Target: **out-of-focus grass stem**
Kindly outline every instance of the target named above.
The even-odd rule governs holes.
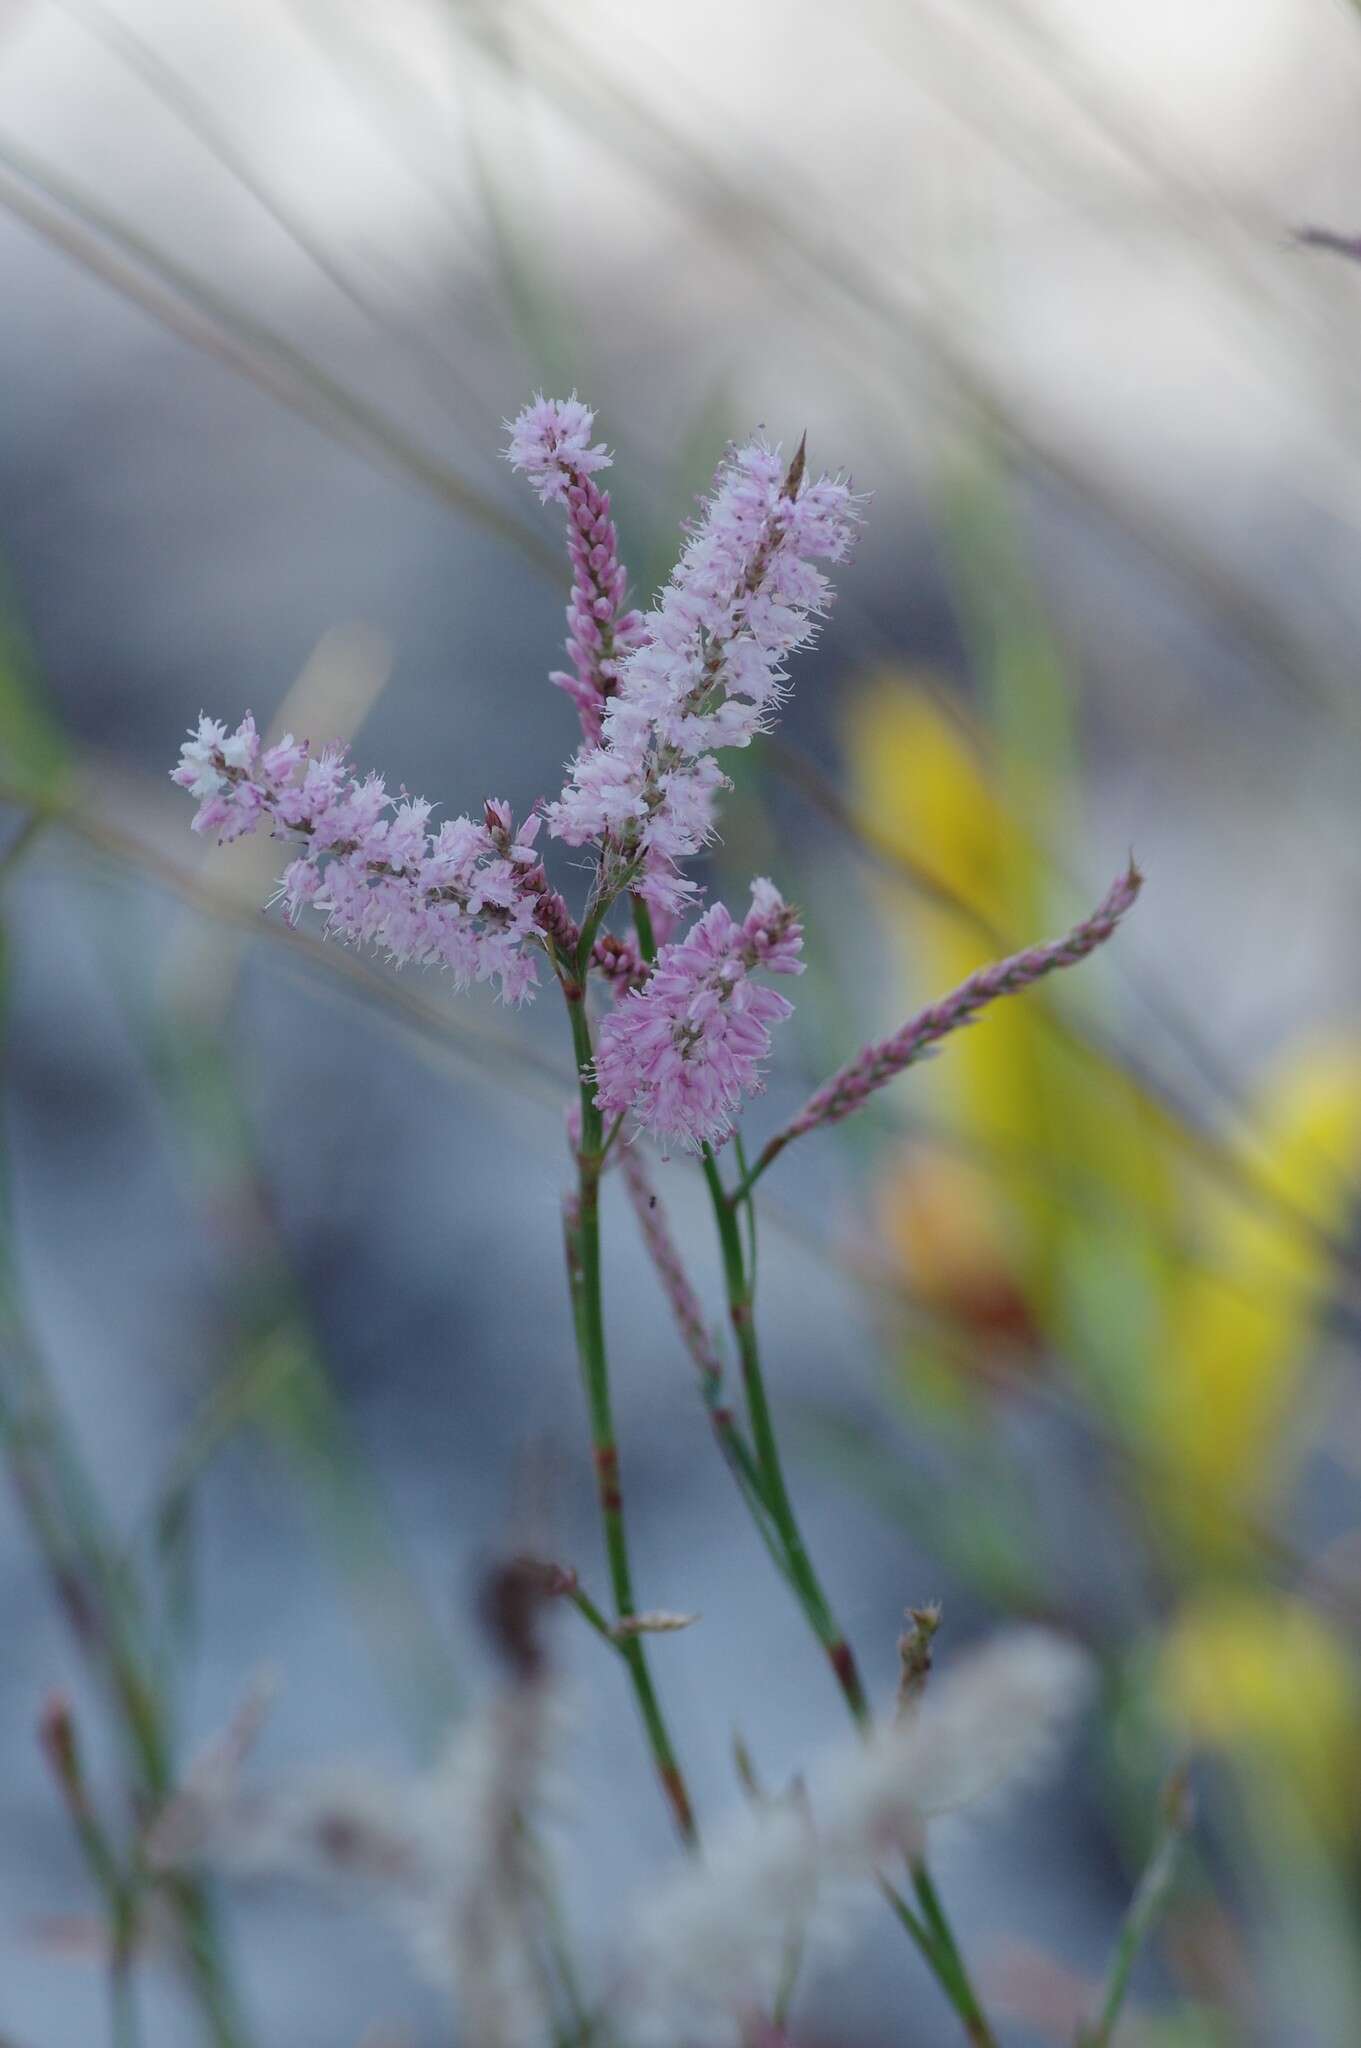
[[[346,446],[396,471],[448,508],[470,518],[516,550],[540,573],[557,573],[556,557],[530,532],[448,464],[410,438],[369,401],[340,382],[291,343],[233,305],[216,288],[190,272],[12,139],[0,136],[0,205],[191,343],[205,349]]]
[[[1175,1774],[1163,1791],[1158,1827],[1149,1859],[1137,1884],[1112,1956],[1098,2018],[1091,2026],[1080,2031],[1076,2048],[1110,2048],[1127,1996],[1135,1962],[1169,1901],[1193,1811],[1185,1771]]]

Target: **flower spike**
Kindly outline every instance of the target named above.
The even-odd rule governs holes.
[[[605,892],[631,885],[659,910],[681,910],[694,892],[678,866],[712,837],[714,798],[726,781],[714,756],[723,748],[745,745],[770,723],[787,686],[786,656],[814,640],[817,620],[827,611],[832,589],[815,562],[845,559],[859,521],[859,503],[843,479],[806,477],[803,444],[790,465],[782,462],[779,450],[755,441],[730,453],[668,585],[641,627],[646,639],[619,667],[617,692],[605,707],[599,744],[581,749],[560,799],[546,808],[551,833],[574,846],[600,840],[613,856],[614,872]]]
[[[593,472],[611,466],[612,458],[602,444],[588,445],[595,415],[575,398],[565,401],[546,400],[540,393],[507,427],[511,435],[506,458],[528,478],[543,502],[560,502],[566,507],[573,585],[567,612],[567,649],[573,672],[553,671],[549,679],[570,696],[576,705],[587,744],[600,742],[603,706],[617,691],[620,659],[643,644],[646,635],[641,613],[627,607],[628,574],[622,562],[608,494],[595,483]]]
[[[230,736],[219,722],[203,717],[185,745],[171,779],[200,801],[192,828],[229,843],[266,823],[273,836],[300,842],[304,850],[287,866],[276,891],[292,923],[310,906],[326,914],[327,932],[355,945],[374,944],[395,963],[442,964],[459,985],[498,978],[504,999],[517,1004],[531,995],[538,977],[534,953],[543,937],[572,941],[576,931],[561,899],[549,889],[534,843],[540,820],[532,816],[517,829],[506,804],[488,803],[481,825],[462,816],[430,830],[431,804],[419,798],[391,798],[381,777],[356,778],[338,747],[315,755],[291,736],[265,750],[249,713]]]
[[[609,1117],[630,1110],[641,1125],[663,1140],[672,1139],[694,1150],[727,1137],[744,1095],[760,1092],[762,1063],[770,1051],[770,1025],[790,1015],[792,1006],[782,995],[750,979],[757,966],[774,973],[801,973],[802,932],[795,915],[768,880],[752,884],[751,909],[739,925],[721,903],[708,910],[683,941],[663,947],[645,987],[623,999],[601,1025],[596,1067],[598,1107]]]
[[[870,1096],[910,1066],[931,1055],[944,1037],[973,1022],[983,1009],[1002,996],[1018,993],[1054,971],[1075,965],[1106,942],[1137,898],[1144,879],[1132,860],[1091,915],[1059,940],[1023,951],[980,970],[936,1003],[915,1014],[891,1038],[865,1047],[822,1086],[794,1119],[765,1145],[749,1179],[752,1183],[791,1141],[824,1125],[839,1121],[863,1106]]]

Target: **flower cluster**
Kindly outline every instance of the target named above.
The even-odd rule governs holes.
[[[447,966],[460,985],[493,978],[512,1002],[531,995],[544,947],[570,990],[584,965],[612,987],[618,1005],[599,1033],[598,1102],[613,1114],[629,1108],[653,1133],[694,1147],[725,1138],[744,1095],[757,1090],[773,1024],[790,1012],[787,1001],[750,979],[753,967],[798,972],[799,927],[769,883],[755,884],[751,911],[741,925],[715,907],[650,968],[636,946],[601,923],[610,902],[626,887],[647,902],[663,939],[698,891],[679,866],[712,836],[714,796],[726,784],[715,755],[762,730],[786,690],[786,656],[811,641],[831,594],[818,562],[844,559],[859,519],[858,502],[841,478],[807,477],[802,445],[791,464],[760,440],[730,452],[667,587],[646,619],[627,607],[627,582],[608,496],[595,479],[612,457],[594,437],[594,412],[575,397],[554,401],[538,395],[508,426],[507,458],[545,502],[565,507],[573,575],[567,643],[573,671],[553,675],[578,706],[584,738],[562,793],[517,827],[503,804],[431,827],[431,805],[354,773],[341,748],[316,753],[290,736],[265,748],[249,715],[234,732],[205,716],[184,747],[173,779],[200,801],[194,827],[227,842],[259,828],[301,844],[277,891],[292,921],[309,905],[324,913],[328,932],[404,962]],[[534,840],[543,818],[554,838],[597,847],[589,958],[578,961],[582,932],[547,879]]]
[[[635,886],[653,905],[674,911],[690,900],[695,888],[677,864],[698,851],[712,834],[714,797],[726,782],[714,756],[721,748],[746,745],[765,725],[786,691],[785,657],[810,643],[830,599],[830,585],[814,562],[844,560],[858,522],[858,504],[843,479],[806,477],[802,447],[787,467],[777,449],[755,441],[730,454],[665,591],[639,630],[643,641],[618,667],[617,688],[604,709],[600,742],[579,751],[560,799],[545,808],[552,833],[572,845],[602,841],[616,856],[614,886]]]
[[[571,489],[596,471],[611,466],[611,458],[603,443],[591,444],[595,413],[573,394],[569,400],[548,400],[540,391],[512,422],[503,422],[511,437],[504,454],[513,467],[525,475],[543,503],[565,502]]]
[[[753,967],[799,972],[799,927],[769,882],[757,882],[743,923],[716,905],[649,967],[635,943],[602,923],[612,901],[626,888],[647,903],[662,939],[688,910],[698,886],[680,867],[712,836],[721,749],[745,745],[766,726],[787,689],[786,657],[811,642],[832,595],[819,563],[844,560],[860,520],[860,504],[841,477],[808,477],[802,443],[790,464],[761,440],[730,450],[667,586],[646,618],[626,608],[627,581],[608,499],[595,477],[612,462],[587,405],[539,395],[510,423],[507,457],[545,502],[565,507],[574,583],[568,613],[571,672],[553,676],[577,704],[585,737],[561,793],[516,827],[507,806],[489,802],[480,823],[463,816],[431,829],[429,803],[390,796],[380,776],[355,777],[340,748],[316,754],[290,736],[265,749],[249,715],[234,732],[204,717],[184,748],[173,778],[200,801],[194,827],[227,842],[261,826],[302,846],[278,889],[292,920],[309,904],[324,912],[329,932],[404,961],[447,966],[460,984],[493,978],[512,1002],[531,995],[545,946],[570,993],[585,970],[610,986],[617,1006],[600,1028],[595,1067],[598,1106],[610,1116],[628,1111],[655,1136],[694,1148],[725,1139],[744,1096],[758,1091],[772,1025],[790,1013],[786,999],[751,979]],[[1107,938],[1139,886],[1132,870],[1093,917],[1062,941],[990,967],[881,1044],[864,1048],[763,1151],[762,1168],[794,1137],[842,1117],[992,1000],[1079,959]],[[588,959],[578,961],[582,932],[546,876],[534,839],[544,818],[552,838],[596,848]]]
[[[721,903],[710,908],[682,941],[662,947],[646,985],[624,998],[601,1025],[596,1066],[598,1106],[609,1116],[631,1110],[640,1123],[663,1140],[674,1139],[694,1149],[726,1137],[744,1095],[760,1091],[762,1064],[770,1050],[770,1025],[789,1015],[792,1006],[781,994],[751,979],[755,968],[783,974],[801,973],[802,932],[794,913],[767,879],[752,884],[750,911],[739,924]]]
[[[627,573],[621,559],[609,496],[594,482],[593,471],[609,466],[612,460],[601,444],[589,445],[595,415],[573,396],[569,401],[545,400],[541,393],[507,427],[512,437],[506,452],[512,466],[526,474],[543,502],[560,501],[566,506],[573,584],[567,612],[567,651],[573,665],[572,672],[553,671],[549,679],[573,698],[587,743],[600,743],[603,706],[617,691],[620,659],[644,643],[646,632],[640,612],[627,608]]]
[[[497,978],[504,998],[519,1003],[531,993],[538,976],[534,952],[541,933],[572,941],[576,932],[561,900],[549,888],[533,844],[541,821],[534,816],[516,828],[507,805],[489,801],[480,824],[462,816],[430,830],[431,805],[420,798],[391,798],[380,776],[355,777],[339,747],[314,755],[290,734],[274,747],[264,748],[249,713],[233,733],[204,716],[184,746],[172,779],[200,801],[193,828],[229,843],[265,824],[274,836],[301,842],[304,850],[286,868],[277,891],[291,921],[310,905],[326,915],[328,932],[356,945],[373,944],[394,961],[444,965],[460,985]]]

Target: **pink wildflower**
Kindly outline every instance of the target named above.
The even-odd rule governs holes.
[[[533,843],[541,821],[533,816],[516,829],[508,805],[488,802],[481,824],[461,817],[430,828],[431,805],[422,799],[390,797],[380,776],[355,778],[341,748],[314,756],[290,735],[274,748],[263,749],[249,713],[233,735],[205,716],[184,746],[172,779],[200,800],[193,828],[229,842],[265,823],[274,836],[299,841],[303,849],[285,870],[277,889],[291,923],[310,905],[326,915],[328,932],[356,945],[374,944],[394,961],[445,965],[460,985],[497,978],[504,998],[518,1003],[530,995],[538,978],[533,949],[543,933],[575,945],[576,928],[546,879]]]
[[[588,445],[595,415],[574,397],[567,401],[547,400],[540,394],[507,427],[512,437],[506,454],[514,467],[527,475],[543,502],[563,502],[568,516],[568,548],[573,570],[573,585],[567,612],[567,649],[573,672],[552,671],[550,680],[570,695],[578,710],[586,742],[599,743],[604,702],[617,690],[619,661],[646,638],[641,613],[627,607],[627,573],[619,557],[618,536],[611,514],[609,495],[594,482],[592,471],[610,466],[612,459],[602,444]]]
[[[594,412],[573,395],[567,400],[548,400],[540,391],[513,421],[502,421],[511,438],[505,453],[513,468],[525,474],[543,503],[564,501],[571,485],[593,472],[611,465],[611,458],[603,443],[591,445],[590,437],[594,424]]]
[[[748,915],[739,925],[722,904],[714,905],[680,942],[663,947],[644,989],[627,996],[601,1024],[596,1065],[598,1106],[609,1116],[631,1109],[639,1123],[663,1139],[676,1139],[693,1149],[725,1138],[744,1095],[760,1092],[762,1063],[770,1051],[770,1026],[789,1015],[792,1007],[783,996],[750,978],[758,966],[775,973],[801,973],[802,929],[769,880],[755,881]]]
[[[785,657],[811,642],[832,593],[815,561],[845,559],[858,519],[858,503],[842,479],[806,480],[802,445],[788,468],[777,450],[757,441],[730,454],[665,591],[643,624],[644,640],[618,667],[617,690],[605,707],[599,744],[580,750],[561,798],[545,808],[551,832],[573,846],[601,839],[617,853],[615,888],[628,883],[659,908],[679,910],[694,892],[676,865],[700,849],[712,834],[714,797],[727,783],[713,755],[723,747],[744,746],[768,724],[786,689]]]

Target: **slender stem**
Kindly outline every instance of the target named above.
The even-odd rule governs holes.
[[[179,1879],[167,1887],[175,1903],[185,1947],[188,1973],[201,2004],[216,2048],[244,2048],[249,2036],[222,1958],[216,1918],[208,1892],[196,1879]]]
[[[73,1714],[64,1695],[53,1695],[39,1722],[39,1742],[67,1809],[76,1837],[104,1904],[109,1953],[108,1984],[112,2048],[137,2048],[140,2034],[130,1969],[139,1931],[139,1874],[136,1863],[126,1871],[89,1793]]]
[[[702,1390],[716,1439],[763,1540],[778,1568],[788,1577],[788,1567],[770,1519],[771,1513],[760,1471],[731,1410],[724,1401],[721,1373],[716,1363],[700,1362]],[[649,964],[655,962],[657,949],[648,905],[640,895],[633,893],[630,902],[641,957]]]
[[[614,1649],[622,1651],[620,1639],[615,1635],[611,1624],[596,1602],[578,1586],[573,1586],[566,1597],[593,1630]]]
[[[780,1534],[773,1520],[761,1473],[730,1409],[721,1403],[721,1385],[704,1389],[715,1437],[766,1546],[784,1576],[791,1577]]]
[[[622,1175],[641,1233],[686,1350],[696,1369],[698,1386],[717,1444],[776,1564],[785,1571],[784,1555],[774,1532],[759,1470],[726,1396],[722,1360],[705,1327],[702,1311],[686,1276],[658,1196],[649,1179],[639,1151],[626,1148],[622,1158]]]
[[[597,871],[592,900],[588,906],[587,915],[581,929],[575,960],[575,981],[584,987],[589,971],[593,946],[603,920],[610,906],[612,898],[604,893],[604,870],[603,862]]]
[[[931,1968],[939,1975],[942,1961],[937,1952],[934,1936],[924,1923],[912,1909],[897,1888],[887,1879],[881,1877],[879,1881],[880,1890]]]
[[[555,2043],[560,2043],[562,2048],[585,2048],[594,2032],[594,2026],[586,2004],[585,1997],[573,1959],[557,1891],[552,1882],[542,1878],[534,1884],[544,1914],[546,1944],[569,2015],[567,2022],[554,2027]]]
[[[923,1861],[918,1858],[911,1865],[912,1880],[924,1920],[934,1940],[937,1975],[952,2001],[974,2048],[996,2048],[995,2037],[982,2009],[933,1881]]]
[[[786,1554],[791,1579],[855,1720],[863,1726],[869,1721],[869,1707],[850,1646],[833,1614],[810,1559],[788,1494],[761,1370],[751,1295],[736,1213],[724,1189],[712,1148],[705,1146],[703,1163],[719,1233],[730,1317],[738,1347],[762,1493]]]
[[[649,908],[645,900],[635,892],[630,899],[634,924],[642,958],[649,964],[655,961],[657,948]]]
[[[745,1210],[748,1232],[747,1257],[747,1274],[749,1291],[754,1298],[758,1275],[758,1239],[755,1207],[749,1191],[743,1193],[739,1191],[730,1197],[731,1207]],[[742,1182],[746,1182],[749,1169],[740,1129],[733,1134],[733,1145]]]
[[[128,1753],[128,1767],[140,1804],[153,1813],[172,1794],[175,1776],[166,1705],[155,1685],[142,1635],[136,1584],[122,1571],[85,1476],[67,1443],[40,1366],[29,1362],[22,1406],[0,1382],[0,1441],[8,1454],[17,1493],[79,1646],[104,1683]],[[198,1878],[180,1877],[160,1881],[178,1924],[186,1966],[215,2048],[244,2048],[249,2036],[221,1954],[210,1895]]]
[[[763,1478],[729,1407],[724,1403],[721,1377],[716,1370],[701,1365],[704,1395],[715,1437],[771,1557],[786,1578],[790,1570],[772,1521]],[[656,961],[657,947],[649,908],[643,897],[634,891],[629,898],[641,958],[649,965]],[[753,1236],[753,1273],[754,1277],[754,1217],[749,1207],[748,1214]]]
[[[1191,1819],[1191,1803],[1185,1773],[1176,1773],[1164,1791],[1160,1825],[1150,1858],[1139,1880],[1123,1924],[1107,1976],[1100,2015],[1094,2025],[1079,2034],[1079,2048],[1109,2048],[1124,2004],[1136,1958],[1166,1906],[1176,1873],[1185,1834]]]
[[[608,1131],[605,1135],[600,1155],[600,1166],[603,1167],[619,1135],[625,1119],[625,1112],[621,1110],[615,1118]]]
[[[785,1481],[761,1366],[753,1312],[754,1275],[744,1256],[737,1210],[749,1201],[750,1173],[733,1194],[726,1191],[712,1148],[703,1147],[703,1168],[718,1228],[730,1317],[739,1349],[762,1496],[785,1555],[786,1574],[831,1665],[850,1712],[862,1730],[868,1732],[871,1715],[852,1650],[821,1587],[799,1529]],[[885,1880],[884,1892],[936,1976],[974,2048],[996,2048],[995,2038],[981,2008],[931,1877],[919,1859],[911,1865],[920,1918]]]
[[[132,1950],[132,1929],[125,1931],[120,1928],[116,1931],[114,1951],[110,1961],[109,1983],[110,2001],[110,2020],[113,2048],[139,2048],[142,2038],[135,1989],[131,1970]]]
[[[568,1226],[569,1281],[578,1348],[588,1406],[600,1510],[616,1620],[629,1619],[636,1611],[623,1506],[619,1456],[613,1418],[604,1328],[599,1215],[599,1186],[603,1152],[602,1122],[590,1076],[592,1050],[583,989],[576,983],[564,983],[580,1085],[581,1128],[575,1213]],[[689,1848],[697,1844],[697,1829],[686,1784],[674,1751],[653,1682],[642,1637],[630,1636],[615,1640],[629,1674],[658,1775],[680,1836]]]
[[[245,2048],[249,2033],[226,1966],[211,1893],[203,1881],[194,1875],[179,1875],[163,1881],[162,1887],[173,1903],[179,1925],[186,1970],[200,2002],[215,2048]],[[153,1809],[170,1798],[176,1786],[176,1774],[164,1703],[130,1651],[116,1640],[111,1644],[112,1674],[135,1754],[140,1758],[144,1790]]]
[[[739,1181],[728,1197],[735,1206],[749,1201],[755,1186],[767,1168],[784,1148],[782,1143],[778,1145],[772,1139],[758,1156],[755,1164],[748,1168],[744,1167]]]
[[[720,1241],[730,1319],[738,1345],[756,1462],[727,1411],[718,1408],[716,1386],[709,1402],[718,1437],[762,1540],[791,1586],[825,1652],[852,1716],[867,1731],[871,1713],[851,1647],[835,1616],[807,1551],[787,1488],[762,1373],[754,1317],[757,1240],[752,1188],[782,1147],[770,1145],[750,1168],[738,1137],[735,1145],[741,1182],[733,1193],[726,1192],[712,1147],[703,1147],[703,1165]],[[974,2048],[995,2048],[994,2037],[983,2014],[930,1875],[918,1860],[911,1870],[922,1918],[917,1916],[894,1887],[884,1880],[884,1893],[930,1965],[954,2007]],[[656,947],[647,905],[636,893],[631,900],[640,951],[645,961],[655,960]],[[744,1254],[738,1215],[746,1209],[750,1250]]]

